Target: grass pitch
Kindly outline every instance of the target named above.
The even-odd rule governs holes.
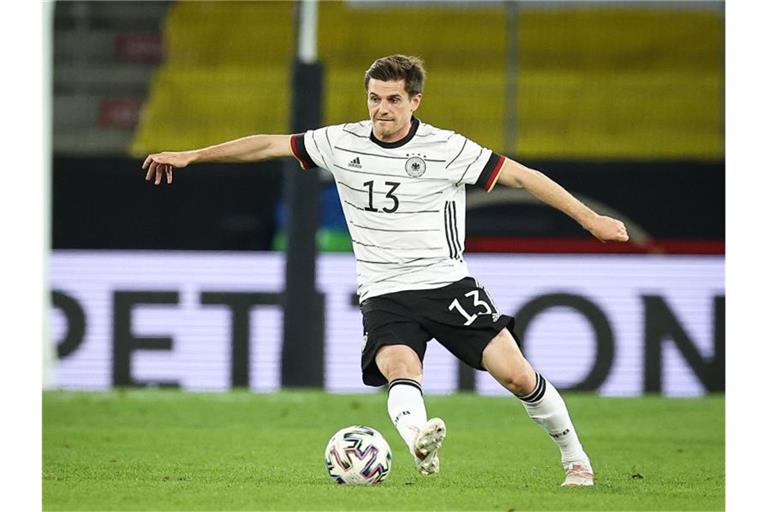
[[[444,417],[449,432],[441,453],[441,474],[426,478],[417,474],[406,448],[386,415],[386,395],[332,395],[310,390],[256,395],[240,391],[216,394],[187,393],[165,390],[99,392],[45,392],[43,398],[43,509],[52,510],[501,510],[723,510],[725,506],[725,416],[723,395],[696,399],[667,399],[656,397],[621,399],[569,393],[565,398],[597,474],[595,488],[559,488],[563,476],[557,449],[513,397],[483,397],[467,394],[427,397],[428,415]],[[358,422],[379,429],[393,448],[393,469],[385,483],[375,487],[353,487],[332,483],[325,471],[322,453],[329,437],[338,429]]]

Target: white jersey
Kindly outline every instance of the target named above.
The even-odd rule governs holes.
[[[455,132],[435,128],[414,118],[408,136],[396,142],[386,144],[372,136],[372,121],[330,126],[291,136],[291,148],[304,169],[321,167],[331,172],[334,177],[352,241],[356,260],[359,301],[391,292],[442,287],[466,277],[469,271],[463,257],[465,233],[465,184],[479,184],[488,191],[494,186],[504,158]]]

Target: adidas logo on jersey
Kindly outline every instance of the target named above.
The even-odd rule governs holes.
[[[348,163],[349,168],[350,167],[358,168],[358,169],[362,168],[359,157],[357,157]]]

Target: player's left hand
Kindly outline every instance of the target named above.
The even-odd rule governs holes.
[[[625,242],[629,239],[626,227],[622,221],[606,216],[598,215],[586,228],[590,233],[602,242],[612,241]]]

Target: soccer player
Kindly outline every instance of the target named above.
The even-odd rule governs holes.
[[[565,473],[564,486],[593,486],[593,469],[557,388],[535,371],[522,354],[510,329],[514,319],[500,313],[485,288],[471,276],[463,256],[465,231],[465,185],[476,184],[490,192],[497,183],[526,190],[545,203],[566,213],[600,241],[628,241],[627,230],[621,221],[595,213],[544,174],[483,147],[456,132],[431,126],[413,116],[421,102],[425,73],[420,58],[393,54],[375,61],[363,76],[370,120],[325,127],[294,135],[253,135],[197,150],[151,154],[144,160],[145,179],[157,185],[173,180],[173,169],[199,162],[250,162],[294,156],[306,172],[318,166],[333,173],[354,248],[365,341],[361,361],[364,384],[372,386],[388,385],[387,409],[392,422],[408,446],[420,473],[427,475],[439,472],[438,450],[446,437],[446,425],[440,418],[428,419],[421,389],[422,363],[428,341],[434,338],[458,358],[475,369],[488,371],[499,383],[519,399],[531,419],[542,427],[559,447]]]

